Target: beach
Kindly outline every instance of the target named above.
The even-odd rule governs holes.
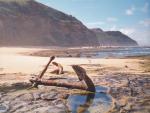
[[[111,105],[102,105],[105,109],[104,111],[100,109],[100,112],[115,113],[125,113],[129,112],[138,113],[149,113],[150,99],[149,91],[150,87],[149,82],[150,84],[150,55],[141,56],[119,57],[115,57],[111,56],[102,58],[93,57],[97,51],[104,50],[101,48],[91,49],[87,48],[73,49],[53,49],[53,50],[46,48],[45,49],[39,48],[13,48],[1,47],[0,50],[1,55],[0,56],[0,103],[9,107],[7,110],[10,112],[25,112],[38,111],[39,108],[46,112],[47,109],[52,109],[57,112],[61,112],[70,111],[71,107],[68,105],[67,96],[75,93],[76,91],[69,89],[64,88],[60,88],[53,86],[42,86],[37,90],[26,90],[30,85],[29,79],[33,76],[38,76],[49,60],[49,57],[53,55],[56,56],[54,61],[59,63],[63,66],[64,74],[58,75],[52,74],[50,73],[51,65],[45,74],[43,78],[65,78],[65,80],[57,80],[63,82],[71,82],[78,81],[76,74],[72,68],[72,65],[78,65],[85,69],[88,75],[92,80],[95,86],[100,86],[108,88],[104,93],[108,94],[111,98]],[[92,106],[87,110],[91,110],[91,113],[97,113]],[[25,108],[24,106],[30,102],[30,108]],[[50,98],[49,101],[44,101],[48,98]],[[98,111],[99,106],[95,107]],[[110,48],[105,48],[106,51]],[[51,97],[46,96],[51,94]],[[59,95],[61,91],[62,95]],[[19,102],[23,102],[24,104],[22,104]],[[78,92],[83,92],[79,90]],[[14,100],[14,102],[11,101]]]

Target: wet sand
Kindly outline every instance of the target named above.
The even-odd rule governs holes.
[[[62,56],[57,55],[55,61],[60,63],[63,65],[65,73],[62,75],[58,75],[50,74],[49,70],[52,69],[50,65],[47,74],[46,72],[44,78],[55,77],[64,77],[68,79],[63,80],[70,82],[70,80],[75,81],[77,79],[76,75],[71,67],[71,65],[77,64],[84,68],[89,76],[93,81],[95,85],[101,86],[108,87],[108,91],[104,92],[109,94],[113,97],[113,101],[112,108],[106,111],[110,113],[115,113],[119,112],[124,113],[128,112],[139,113],[149,113],[150,109],[149,110],[150,102],[150,89],[150,67],[149,69],[150,61],[150,56],[131,57],[121,58],[122,59],[116,58],[102,58],[104,59],[96,58],[78,58],[70,57],[62,58]],[[42,87],[40,91],[25,91],[25,93],[21,92],[21,94],[14,95],[9,99],[9,95],[13,93],[11,90],[15,90],[13,92],[16,93],[16,90],[22,90],[29,86],[29,78],[34,75],[38,75],[48,61],[50,57],[43,57],[45,56],[44,50],[34,49],[17,48],[1,48],[0,51],[1,55],[0,56],[0,96],[1,98],[0,103],[4,103],[13,99],[17,99],[19,95],[24,98],[28,100],[27,96],[28,97],[32,97],[28,99],[33,102],[35,98],[33,95],[39,93],[43,93]],[[56,90],[54,94],[63,91],[63,95],[67,96],[72,91],[64,88],[48,87],[48,91]],[[51,101],[50,103],[46,103],[42,100],[40,100],[44,103],[44,107],[48,104],[56,104],[56,106],[63,103],[62,107],[66,108],[64,103],[67,99],[63,99],[57,95],[55,101],[63,100],[63,102],[57,102]],[[45,54],[48,56],[55,54],[54,50],[49,54],[49,53]],[[15,111],[19,111],[19,107],[16,107]],[[34,53],[38,53],[38,56],[34,56]],[[27,112],[30,112],[35,108],[34,107]],[[78,49],[76,53],[74,50],[74,54],[78,54]],[[58,110],[53,105],[53,109]],[[23,54],[31,55],[32,56],[27,56]],[[57,49],[56,53],[59,53]],[[8,91],[5,89],[10,89]],[[87,55],[90,56],[91,54]]]

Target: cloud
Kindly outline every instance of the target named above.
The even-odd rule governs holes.
[[[116,25],[114,25],[108,30],[113,31],[120,31],[128,36],[133,39],[137,41],[140,45],[144,46],[145,45],[150,46],[150,39],[149,36],[150,38],[150,33],[146,31],[149,31],[147,30],[143,29],[145,30],[140,30],[135,27],[119,27]]]
[[[117,31],[118,30],[116,25],[113,25],[110,29],[110,31]]]
[[[85,23],[87,27],[91,28],[100,27],[100,26],[105,24],[106,23],[102,21],[99,21],[95,22],[91,22]]]
[[[137,41],[139,45],[144,46],[150,46],[150,37],[149,39],[150,35],[150,31],[149,33],[150,29],[142,29],[134,27],[130,28],[123,28],[117,29],[128,36],[133,39]]]
[[[138,42],[139,45],[144,46],[150,46],[150,37],[149,39],[150,35],[150,31],[149,33],[150,29],[145,29],[133,27],[131,28],[120,28],[119,30],[123,33],[130,37]]]
[[[134,14],[135,8],[133,5],[132,7],[128,9],[125,11],[126,15],[130,15],[129,16]]]
[[[118,25],[113,25],[110,29],[110,31],[120,31],[125,34],[127,35],[131,35],[131,34],[135,33],[136,29],[134,28],[127,27],[123,28],[116,26]]]
[[[149,3],[147,1],[142,8],[140,7],[131,6],[130,8],[125,11],[125,14],[129,16],[134,15],[135,11],[141,11],[145,13],[148,13],[149,9]]]
[[[135,31],[135,28],[123,28],[119,29],[120,31],[127,35],[131,35],[131,34],[135,33],[136,29]]]
[[[140,29],[140,30],[137,29],[135,33],[131,34],[130,37],[131,37],[137,41],[141,46],[150,46],[150,37],[149,39],[150,35],[150,31],[149,33],[150,28],[149,30],[147,29],[146,31],[145,29],[143,30]]]
[[[146,27],[150,27],[150,18],[148,19],[146,19],[139,22],[140,24]]]
[[[114,22],[118,21],[118,19],[114,17],[108,17],[107,20],[109,22]]]
[[[149,39],[150,35],[150,31],[149,33],[150,29],[149,27],[147,27],[143,28],[142,26],[138,26],[124,27],[120,27],[116,25],[113,25],[108,28],[103,30],[108,31],[120,31],[128,36],[134,40],[137,41],[139,45],[144,46],[150,46],[150,37]],[[89,23],[89,25],[100,25],[98,24],[102,25],[107,23],[99,22],[92,22],[94,23]]]
[[[142,12],[147,13],[148,12],[149,4],[150,3],[145,3],[142,9],[141,10]]]

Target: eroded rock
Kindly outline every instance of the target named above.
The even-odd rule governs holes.
[[[47,93],[41,94],[40,98],[41,96],[41,99],[46,100],[56,100],[57,99],[59,95],[58,92],[49,92],[51,93]]]

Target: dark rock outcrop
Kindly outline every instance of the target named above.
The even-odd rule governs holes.
[[[92,46],[99,45],[96,35],[90,30],[84,26],[81,22],[74,17],[70,15],[68,15],[54,9],[37,2],[33,0],[0,0],[0,46]]]
[[[98,28],[94,28],[96,29],[92,29],[92,30],[96,35],[98,39],[101,46],[136,46],[138,45],[137,42],[126,35],[122,33],[119,31],[108,31],[104,32],[104,31]]]

